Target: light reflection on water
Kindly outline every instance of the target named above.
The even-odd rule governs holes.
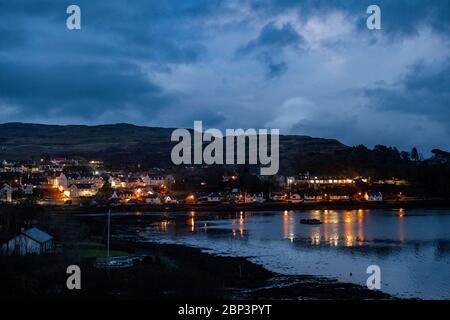
[[[308,274],[332,276],[342,281],[365,284],[367,278],[366,269],[369,265],[375,264],[381,266],[382,280],[382,290],[395,295],[410,297],[450,299],[450,210],[401,210],[323,210],[268,212],[264,213],[240,212],[219,217],[214,214],[197,213],[193,212],[187,213],[185,224],[178,220],[157,222],[143,228],[135,226],[140,236],[147,240],[183,244],[199,247],[211,252],[224,255],[249,257],[250,260],[261,264],[270,270],[284,274]],[[303,218],[319,219],[324,223],[320,225],[303,225],[298,222]]]

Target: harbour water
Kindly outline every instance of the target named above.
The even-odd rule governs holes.
[[[241,212],[222,214],[189,212],[176,214],[178,219],[171,219],[171,213],[164,214],[165,218],[150,222],[144,219],[127,219],[129,223],[115,223],[114,232],[115,236],[128,237],[137,237],[143,241],[180,244],[201,248],[205,251],[220,255],[246,257],[272,271],[288,275],[313,275],[333,277],[341,281],[365,285],[369,274],[365,273],[369,265],[378,265],[381,270],[381,290],[398,297],[432,299],[450,299],[450,210],[414,209],[409,210],[397,209],[390,210],[378,209],[376,210],[331,210],[260,212]],[[323,223],[319,225],[308,225],[300,224],[300,220],[306,218],[320,219]]]

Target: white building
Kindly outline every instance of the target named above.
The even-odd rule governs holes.
[[[127,184],[118,177],[109,177],[109,183],[110,183],[112,188],[125,188]]]
[[[59,177],[56,178],[56,182],[55,185],[63,187],[65,189],[69,188],[68,187],[68,180],[65,174],[63,173],[61,173]]]
[[[17,255],[40,254],[46,253],[52,250],[53,246],[53,237],[41,230],[37,228],[32,228],[27,230],[20,233],[19,235],[2,245],[2,252],[7,255]]]
[[[263,194],[261,193],[257,193],[253,194],[246,194],[245,197],[245,202],[248,203],[261,203],[265,202],[265,199]]]
[[[34,190],[33,186],[31,185],[26,185],[22,187],[22,192],[23,190],[24,194],[28,195],[32,195]]]
[[[90,184],[95,184],[98,189],[102,187],[103,185],[103,180],[101,177],[93,176],[87,175],[89,176],[83,176],[80,174],[74,173],[76,174],[67,174],[61,173],[55,180],[53,184],[58,187],[62,187],[64,190],[68,189],[71,185]]]
[[[291,195],[290,193],[288,200],[287,198],[287,202],[292,203],[299,203],[303,201],[302,197],[298,194],[296,193],[292,193]]]
[[[0,189],[0,201],[12,202],[12,195],[13,189],[10,185],[6,184],[4,184]]]
[[[160,197],[156,194],[149,194],[145,199],[145,203],[150,204],[161,204],[162,202]]]
[[[381,193],[382,192],[366,192],[364,196],[365,200],[373,202],[374,201],[383,201],[383,197]]]
[[[159,187],[163,185],[168,186],[169,186],[175,182],[174,177],[171,175],[142,175],[141,178],[143,182],[146,186]]]
[[[165,195],[163,198],[164,203],[173,204],[177,204],[178,202],[178,198],[177,200],[176,196],[172,195]]]
[[[207,201],[211,203],[215,203],[223,201],[223,196],[219,195],[221,194],[213,193],[212,193],[207,196]]]
[[[273,201],[284,201],[286,199],[287,195],[282,193],[270,193],[269,198]]]
[[[63,193],[68,197],[76,198],[81,197],[92,197],[96,195],[98,191],[97,187],[93,184],[73,184]]]

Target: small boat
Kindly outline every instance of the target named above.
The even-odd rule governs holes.
[[[95,266],[98,268],[107,268],[116,269],[133,267],[134,263],[133,258],[129,257],[118,257],[114,258],[110,258],[108,259],[102,258],[97,258],[95,262]]]
[[[110,257],[110,228],[111,214],[111,210],[108,211],[107,232],[107,251],[106,258],[96,258],[94,266],[98,268],[104,268],[108,269],[115,268],[128,268],[134,266],[134,261],[132,257],[125,256],[123,257]]]
[[[300,222],[301,224],[318,225],[323,223],[320,220],[316,219],[301,219]]]

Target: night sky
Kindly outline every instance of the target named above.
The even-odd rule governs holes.
[[[392,145],[408,151],[413,145],[426,154],[434,147],[450,150],[450,0],[369,0],[336,1],[332,0],[215,1],[167,0],[118,1],[2,0],[0,4],[0,122],[24,122],[62,124],[99,124],[125,122],[141,125],[171,127],[192,127],[194,120],[203,120],[206,126],[220,128],[279,128],[282,133],[335,138],[348,145],[364,144],[370,147],[376,144]],[[367,30],[366,25],[366,9],[371,3],[381,6],[382,30]],[[66,25],[66,7],[74,3],[81,7],[81,30],[67,30]]]

